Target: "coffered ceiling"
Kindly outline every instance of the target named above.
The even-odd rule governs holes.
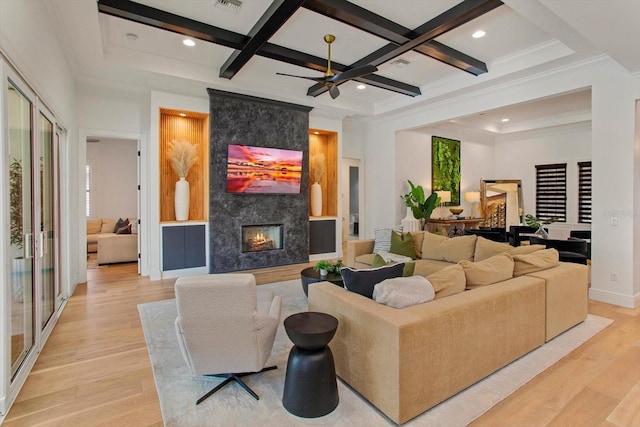
[[[519,78],[534,70],[538,72],[601,54],[608,54],[632,72],[640,71],[640,57],[625,49],[633,38],[639,39],[640,2],[621,0],[615,2],[570,0],[471,0],[274,0],[243,0],[237,12],[215,5],[216,0],[140,0],[136,3],[124,0],[51,0],[47,6],[78,82],[127,87],[133,90],[161,90],[202,97],[208,87],[303,104],[337,116],[381,114],[418,103],[432,102],[454,92],[459,93],[479,85]],[[322,86],[307,80],[278,75],[282,73],[321,78],[326,63],[327,47],[322,38],[326,33],[337,36],[331,51],[335,71],[341,71],[370,62],[379,68],[375,74],[340,85],[340,98],[332,99]],[[592,26],[601,16],[616,17],[617,24],[608,32]],[[188,37],[195,41],[195,46],[187,47],[181,42]],[[480,29],[487,33],[483,38],[473,38],[472,34]],[[628,37],[615,37],[624,28]],[[356,88],[362,82],[366,89]]]

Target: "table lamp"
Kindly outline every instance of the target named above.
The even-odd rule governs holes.
[[[444,191],[436,191],[436,193],[440,199],[440,208],[441,214],[440,219],[443,219],[442,212],[442,208],[444,207],[444,203],[451,202],[451,193],[450,191],[446,191],[442,190]]]
[[[471,218],[475,218],[476,205],[480,200],[480,193],[476,191],[471,191],[469,192],[465,192],[464,199],[465,197],[465,201],[472,204],[472,213]]]

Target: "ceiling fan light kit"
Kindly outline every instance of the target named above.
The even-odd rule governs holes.
[[[321,83],[327,88],[332,99],[336,98],[341,94],[338,88],[338,84],[344,82],[371,74],[378,70],[376,66],[369,64],[362,66],[353,68],[338,74],[336,74],[332,71],[331,64],[331,44],[335,41],[336,37],[331,34],[326,34],[323,39],[327,44],[328,51],[327,58],[327,69],[323,77],[314,77],[300,76],[282,73],[277,73],[275,74],[306,79]]]

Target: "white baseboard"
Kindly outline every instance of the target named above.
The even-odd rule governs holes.
[[[609,291],[591,288],[589,290],[589,298],[593,300],[616,305],[623,307],[634,309],[640,305],[640,294],[632,295],[626,295],[615,293]]]

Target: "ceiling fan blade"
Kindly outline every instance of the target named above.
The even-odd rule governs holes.
[[[313,77],[301,76],[283,73],[279,73],[278,71],[277,75],[289,76],[290,77],[301,78],[305,79],[312,80],[319,83],[324,83],[325,81],[325,77]]]
[[[329,87],[329,92],[332,99],[336,99],[340,94],[340,92],[337,86],[337,85],[334,84]]]
[[[347,80],[355,78],[364,76],[375,72],[378,70],[376,66],[370,64],[361,67],[357,67],[347,71],[341,73],[327,79],[328,82],[338,83]]]

